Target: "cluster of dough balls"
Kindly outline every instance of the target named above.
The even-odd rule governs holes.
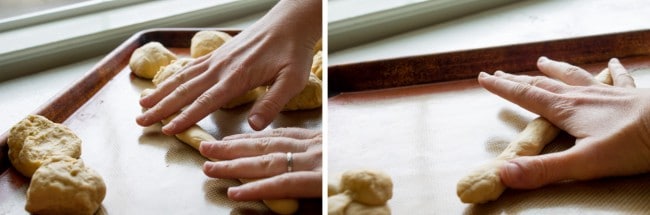
[[[208,54],[217,49],[230,40],[232,38],[228,33],[217,31],[199,31],[191,38],[190,54],[192,58],[179,58],[173,53],[158,42],[150,42],[136,49],[130,58],[129,65],[134,74],[139,77],[147,79],[151,79],[155,86],[158,86],[167,79],[171,78],[177,73],[192,63],[194,59]],[[312,109],[321,107],[322,103],[322,52],[321,50],[322,44],[320,39],[314,48],[313,62],[308,83],[302,91],[288,102],[282,110],[286,111]],[[233,99],[221,107],[225,109],[229,109],[253,102],[266,93],[268,87],[257,87],[240,96]]]
[[[69,128],[51,121],[44,117],[36,115],[30,115],[12,127],[8,138],[9,150],[9,158],[13,166],[22,174],[31,179],[27,192],[26,210],[31,213],[40,214],[93,214],[100,206],[105,196],[106,188],[102,178],[97,172],[85,166],[79,158],[81,153],[81,141]]]
[[[388,200],[392,198],[392,192],[393,184],[390,176],[382,172],[373,170],[354,170],[347,171],[341,176],[340,185],[332,184],[328,184],[328,215],[346,215],[361,214],[386,215],[391,214],[390,210],[386,204]]]

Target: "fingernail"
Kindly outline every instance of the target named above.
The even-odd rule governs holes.
[[[204,162],[203,166],[203,170],[204,172],[208,172],[212,169],[214,165],[213,162],[207,161],[205,162]]]
[[[502,71],[500,70],[499,70],[495,72],[494,75],[499,76],[506,74]]]
[[[169,135],[173,134],[172,132],[176,127],[175,123],[171,122],[170,122],[162,128],[163,133]]]
[[[136,122],[137,122],[142,125],[145,124],[149,123],[148,122],[148,117],[145,117],[147,116],[143,114],[141,115],[136,118]]]
[[[616,58],[612,58],[611,60],[610,58],[610,63],[620,63],[620,61]]]
[[[261,130],[266,124],[266,122],[260,115],[256,114],[254,115],[253,115],[248,119],[250,124],[252,124],[254,129],[257,130]]]
[[[548,60],[548,58],[544,56],[542,56],[538,59],[538,63],[542,63]]]
[[[484,78],[489,76],[490,75],[485,72],[481,71],[479,74],[480,79],[481,78]]]
[[[240,195],[240,190],[242,190],[238,187],[229,187],[227,193],[229,198],[232,199],[238,199],[238,198]]]

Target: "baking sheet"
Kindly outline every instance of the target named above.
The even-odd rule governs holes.
[[[416,65],[417,59],[434,58],[439,55],[423,56],[330,67],[330,86],[340,84],[330,95],[328,106],[328,179],[337,181],[343,171],[354,169],[380,169],[391,175],[394,183],[394,195],[388,204],[394,214],[647,214],[650,210],[650,174],[624,177],[613,177],[589,181],[560,183],[533,190],[506,190],[498,200],[483,204],[463,204],[456,195],[456,182],[477,167],[495,158],[535,115],[481,88],[475,78],[479,71],[493,72],[508,51],[497,49],[501,56],[487,55],[468,60],[465,66],[459,58],[454,69],[443,71],[412,70]],[[562,53],[570,63],[577,58],[578,64],[595,74],[605,68],[608,57],[619,57],[635,79],[639,88],[650,87],[650,56],[641,52],[636,48],[628,54],[624,50],[618,50],[616,55],[605,56],[601,53],[585,54],[586,48],[572,50],[583,55],[571,57],[571,50],[563,49]],[[572,147],[573,137],[562,133],[557,139],[546,147],[542,153],[551,153]],[[416,85],[414,77],[441,74],[464,74],[468,79],[453,75],[445,76],[453,78],[430,78],[428,83]],[[524,69],[535,67],[533,61],[523,61],[518,68],[512,67],[513,71],[536,75],[540,73]],[[393,80],[385,80],[385,76],[369,77],[373,74],[403,74],[404,78],[397,77]],[[477,65],[476,61],[483,62],[487,69],[470,69]],[[646,48],[645,53],[650,52],[650,36],[645,44],[638,44]],[[346,85],[366,77],[366,85],[356,84]],[[535,53],[535,55],[559,56],[557,52]],[[467,52],[460,52],[443,54],[453,56],[465,56]],[[391,85],[396,83],[405,84],[397,88],[388,88],[387,84]],[[572,43],[584,43],[585,39],[577,38]],[[516,45],[521,50],[525,50],[526,45]],[[545,47],[554,47],[553,42],[549,42]],[[590,59],[591,63],[585,63],[584,59]]]
[[[88,166],[98,171],[104,178],[107,188],[107,193],[98,214],[271,214],[261,201],[237,202],[228,199],[226,193],[228,187],[241,184],[237,180],[214,179],[205,176],[202,171],[202,165],[206,160],[194,149],[182,143],[174,137],[163,135],[160,131],[162,125],[158,124],[148,127],[141,127],[135,123],[135,117],[142,112],[138,102],[141,90],[154,87],[151,82],[135,77],[127,66],[130,54],[135,48],[150,41],[159,41],[179,55],[188,56],[190,38],[197,31],[203,29],[154,29],[133,36],[103,60],[81,80],[35,112],[46,116],[54,121],[61,121],[75,132],[83,141],[81,157]],[[3,150],[1,160],[4,167],[0,176],[0,214],[24,214],[25,194],[29,181],[12,168],[6,157],[6,132],[0,142]],[[245,119],[252,105],[248,104],[231,110],[218,110],[199,122],[200,126],[218,139],[231,134],[253,132]],[[314,129],[321,129],[321,109],[281,113],[267,129],[292,126]],[[321,198],[301,200],[300,214],[321,214]],[[237,30],[217,29],[236,34]],[[89,101],[82,101],[85,96]]]

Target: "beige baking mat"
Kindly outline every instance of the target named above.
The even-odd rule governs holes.
[[[328,110],[329,140],[329,180],[336,180],[344,170],[363,168],[382,170],[392,176],[394,183],[394,196],[388,203],[394,214],[650,214],[650,174],[636,176],[607,178],[598,180],[556,184],[533,190],[507,190],[498,200],[480,205],[463,204],[456,195],[456,182],[471,170],[497,156],[527,123],[537,116],[482,89],[474,79],[393,89],[341,94],[329,99]],[[628,65],[637,81],[638,87],[650,87],[650,67],[645,64]],[[564,133],[545,149],[544,153],[566,149],[571,146],[572,138]],[[604,68],[604,63],[587,67],[594,72]],[[623,64],[632,62],[623,60]]]

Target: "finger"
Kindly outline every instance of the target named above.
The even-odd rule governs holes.
[[[623,66],[617,58],[613,58],[609,61],[608,66],[609,70],[610,70],[613,81],[613,85],[619,87],[634,88],[636,87],[634,79],[631,76]]]
[[[289,100],[298,94],[305,86],[307,80],[303,78],[298,80],[294,77],[285,78],[279,77],[276,81],[263,96],[261,99],[258,99],[253,106],[248,119],[249,125],[255,130],[261,130],[268,126],[276,116],[282,110]]]
[[[142,98],[141,105],[145,107],[151,103],[155,105],[149,109],[137,117],[136,116],[136,121],[139,125],[146,126],[159,122],[160,120],[169,116],[179,111],[183,107],[191,102],[192,97],[196,98],[192,94],[201,93],[195,88],[197,81],[194,76],[203,70],[203,68],[197,67],[190,71],[176,74],[171,81],[167,81],[151,94]]]
[[[195,77],[207,69],[207,64],[203,62],[208,58],[199,58],[188,65],[169,78],[159,85],[153,93],[140,99],[140,105],[145,108],[151,108],[180,85],[186,82]]]
[[[207,74],[203,74],[175,88],[173,92],[167,96],[153,107],[146,111],[135,119],[140,125],[149,125],[156,123],[173,114],[178,113],[181,109],[194,100],[203,92],[210,87],[213,82],[212,78],[208,77],[209,78],[203,77]],[[168,135],[173,134],[180,132],[179,129],[186,129],[189,125],[183,128],[175,128],[176,124],[173,122],[192,120],[187,118],[187,113],[182,112],[162,129],[163,133]],[[195,124],[198,120],[191,123]],[[176,131],[173,133],[169,131]]]
[[[504,185],[511,188],[522,189],[531,189],[540,187],[551,183],[569,179],[574,179],[576,172],[580,171],[584,164],[580,157],[576,155],[572,149],[566,151],[554,153],[535,156],[527,156],[513,159],[509,161],[501,168],[500,177]]]
[[[305,198],[317,198],[322,196],[322,172],[307,171],[309,172],[296,172],[288,174],[284,174],[244,184],[237,187],[230,187],[228,190],[228,197],[233,200],[240,201],[245,201],[265,199]]]
[[[251,133],[237,134],[229,136],[223,138],[223,140],[243,139],[250,138],[274,137],[287,137],[297,139],[310,139],[319,136],[321,136],[321,132],[317,130],[313,130],[309,129],[294,127],[289,127],[285,128],[277,128],[275,129],[256,132]]]
[[[487,73],[481,72],[478,79],[480,85],[489,91],[534,113],[544,116],[554,112],[554,104],[559,99],[558,95],[526,83],[521,83],[489,75]]]
[[[197,99],[193,102],[175,118],[162,128],[162,132],[168,135],[179,133],[185,130],[196,123],[228,102],[236,97],[245,93],[247,89],[233,87],[227,80],[218,83],[197,97],[192,94],[188,96]],[[178,99],[183,99],[179,97]]]
[[[543,89],[555,93],[562,93],[564,89],[564,84],[558,81],[542,76],[513,75],[500,71],[496,71],[493,76],[504,78],[516,82],[522,83],[526,83]]]
[[[206,162],[203,167],[203,171],[207,176],[215,178],[244,178],[244,179],[269,177],[285,173],[287,173],[289,169],[288,153],[273,153],[255,157],[246,157],[228,161]],[[292,154],[292,171],[309,171],[319,168],[319,163],[313,162],[316,155],[313,153],[306,152],[308,153],[298,153]]]
[[[238,158],[256,156],[278,152],[291,152],[296,153],[301,152],[305,152],[314,140],[308,139],[297,139],[282,137],[261,137],[263,138],[238,139],[226,141],[204,142],[200,144],[200,152],[204,156],[221,160],[230,160]]]
[[[590,73],[579,67],[563,62],[556,61],[549,59],[545,57],[540,57],[537,63],[537,66],[541,72],[549,76],[549,77],[557,79],[567,84],[577,86],[586,86],[591,85],[598,84]]]

